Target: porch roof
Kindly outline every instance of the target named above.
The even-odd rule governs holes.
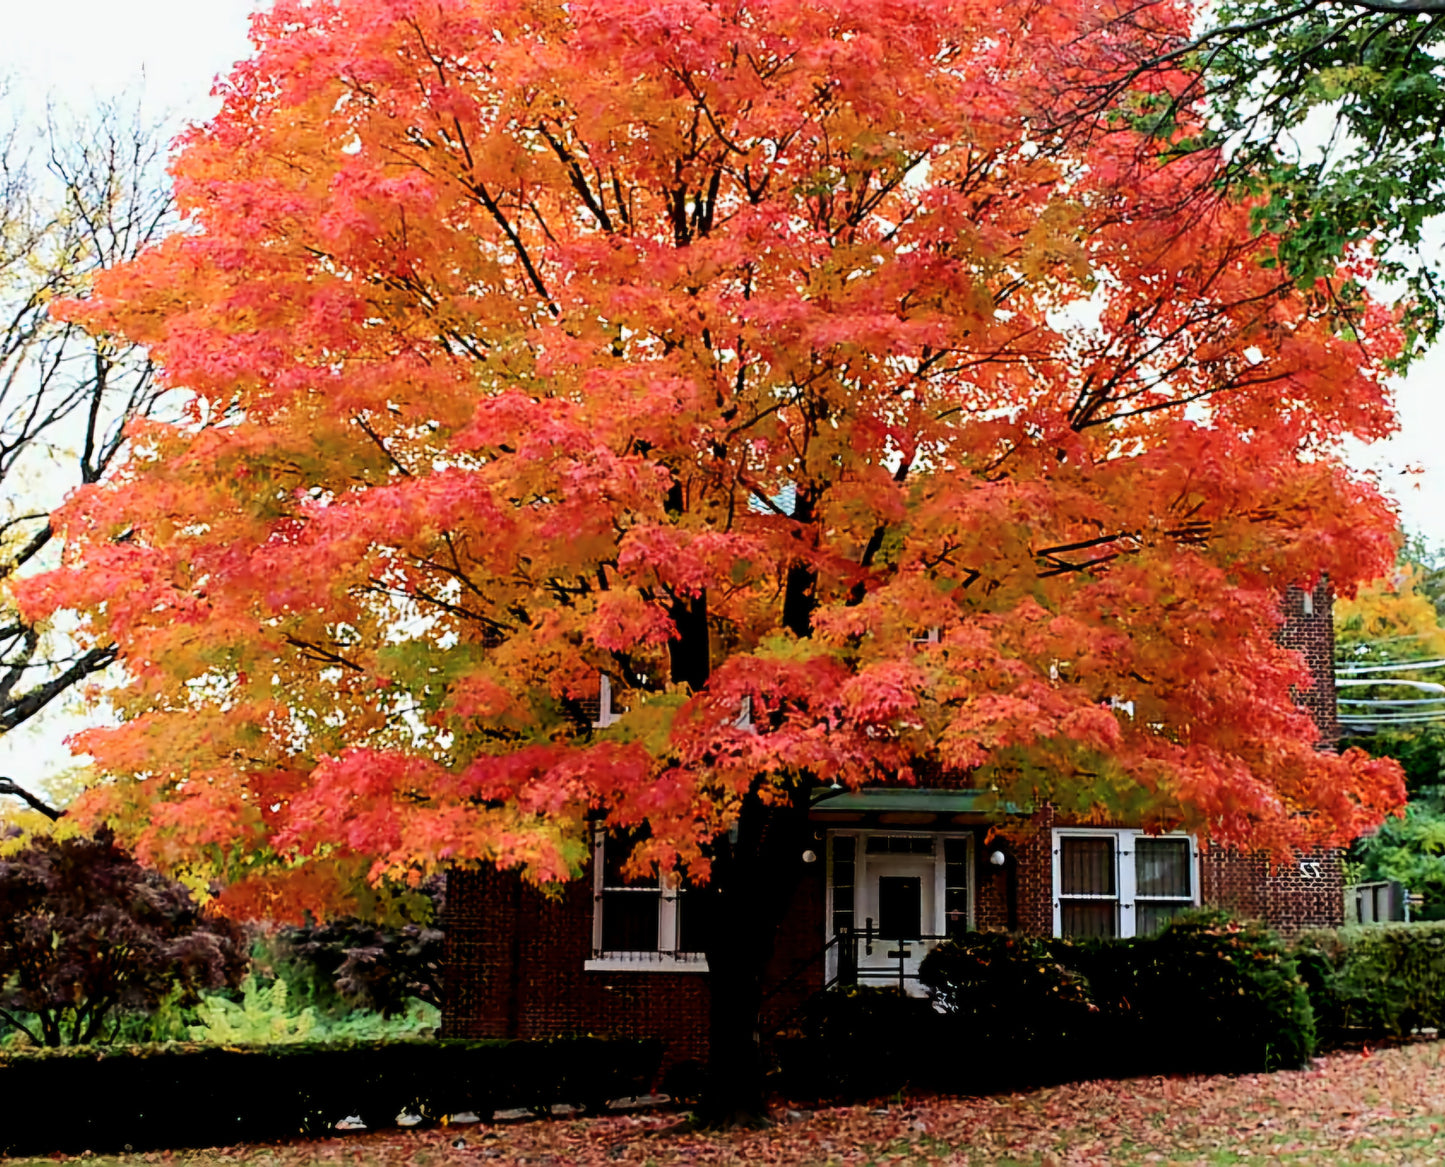
[[[998,802],[994,792],[978,789],[951,789],[904,787],[880,787],[855,790],[824,790],[815,795],[812,805],[813,811],[878,812],[930,812],[942,814],[992,813],[1019,814],[1019,808],[1011,804]]]

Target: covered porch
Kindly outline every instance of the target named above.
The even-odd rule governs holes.
[[[919,994],[918,969],[924,956],[941,941],[980,926],[980,907],[987,927],[1016,926],[1017,868],[1004,846],[985,842],[989,828],[997,818],[996,801],[987,792],[961,789],[884,788],[853,791],[825,791],[814,803],[810,816],[825,864],[824,919],[824,988],[842,985],[891,985]]]

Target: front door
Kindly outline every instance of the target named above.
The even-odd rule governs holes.
[[[906,986],[917,990],[916,976],[920,962],[939,931],[935,903],[936,860],[933,852],[938,840],[931,836],[870,835],[865,838],[864,878],[858,924],[871,931],[872,939],[860,945],[858,953],[858,973],[860,984],[899,984],[901,974]]]

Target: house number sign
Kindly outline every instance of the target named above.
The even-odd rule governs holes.
[[[1320,861],[1301,861],[1299,865],[1302,876],[1308,879],[1320,879],[1322,874]]]

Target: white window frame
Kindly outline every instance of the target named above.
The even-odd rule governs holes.
[[[613,708],[612,678],[607,673],[603,672],[599,674],[599,711],[598,718],[592,722],[592,727],[602,729],[608,728],[620,720],[622,715]]]
[[[708,972],[706,954],[699,952],[676,952],[678,920],[678,889],[659,880],[661,895],[659,903],[658,946],[656,950],[628,952],[607,952],[602,950],[603,923],[604,857],[607,835],[604,829],[594,831],[593,862],[593,901],[591,946],[592,956],[584,962],[584,971],[629,972]]]
[[[1116,938],[1127,939],[1137,936],[1137,879],[1134,842],[1138,839],[1184,839],[1189,845],[1191,892],[1189,897],[1142,896],[1145,903],[1171,902],[1194,906],[1200,905],[1200,851],[1195,837],[1182,832],[1155,834],[1138,829],[1056,828],[1052,831],[1051,859],[1053,907],[1053,936],[1062,937],[1061,840],[1065,838],[1106,838],[1113,841],[1116,870],[1116,897],[1071,896],[1067,898],[1107,900],[1117,903],[1118,927]]]

